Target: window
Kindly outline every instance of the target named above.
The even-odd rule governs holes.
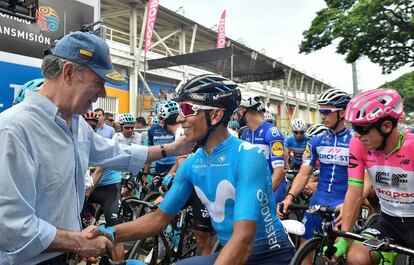
[[[118,112],[118,98],[114,97],[108,97],[104,98],[98,98],[98,100],[94,103],[93,104],[93,109],[100,108],[101,108],[106,112],[112,113],[114,114]]]

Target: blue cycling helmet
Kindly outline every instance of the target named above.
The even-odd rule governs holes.
[[[38,91],[44,82],[44,78],[39,78],[27,82],[23,85],[21,87],[17,94],[17,95],[13,103],[13,105],[20,103],[24,100],[25,96],[25,91],[28,89],[34,91]]]
[[[348,94],[339,89],[333,88],[332,88],[322,92],[319,97],[318,102],[319,105],[324,105],[331,106],[337,108],[346,109],[347,106],[351,98]]]
[[[160,104],[159,105],[157,111],[157,115],[160,121],[161,120],[165,120],[169,118],[170,117],[178,116],[180,112],[179,105],[177,102],[173,101],[164,101]]]
[[[156,102],[154,106],[153,110],[155,114],[156,116],[158,111],[159,106],[165,102],[167,101],[162,100],[157,102]]]
[[[236,83],[222,76],[214,74],[205,74],[203,75],[197,76],[187,82],[178,89],[178,93],[179,101],[194,101],[199,104],[207,106],[222,108],[224,109],[224,114],[222,119],[216,124],[212,126],[209,114],[210,110],[205,110],[206,115],[205,116],[207,127],[207,133],[205,137],[197,143],[203,147],[208,137],[216,128],[222,124],[226,127],[234,111],[240,104],[241,100],[241,91],[237,88],[238,86]]]
[[[119,119],[119,123],[122,125],[129,124],[133,124],[135,123],[134,120],[133,116],[129,113],[124,113],[126,114],[122,114]]]
[[[158,116],[153,116],[152,121],[151,119],[151,124],[159,124],[159,120]]]

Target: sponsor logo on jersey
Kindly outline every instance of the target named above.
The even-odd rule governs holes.
[[[317,147],[318,155],[320,162],[326,164],[334,164],[342,166],[348,166],[349,162],[349,148],[339,147],[324,146],[322,147]]]
[[[402,183],[407,183],[407,174],[391,174],[391,177],[390,174],[391,173],[378,171],[375,176],[375,180],[377,184],[385,186],[399,186],[401,182]]]
[[[271,249],[278,248],[282,247],[278,243],[276,232],[275,230],[273,217],[271,213],[271,210],[269,200],[267,194],[260,189],[261,190],[257,190],[256,196],[261,205],[261,212],[265,225],[268,242],[269,248]]]
[[[223,155],[219,157],[218,160],[221,164],[222,163],[225,161],[225,156]]]
[[[243,150],[248,150],[252,149],[257,148],[257,152],[260,153],[261,153],[261,150],[256,146],[248,142],[244,142],[241,144],[240,145],[238,149],[238,152],[241,152],[243,148]]]
[[[263,128],[261,128],[261,130],[259,131],[259,135],[260,137],[263,132]]]
[[[410,159],[405,159],[401,161],[400,164],[401,165],[409,165],[410,163]]]
[[[353,154],[350,154],[349,157],[349,168],[356,168],[358,166],[358,162],[356,158]]]
[[[280,132],[279,131],[276,127],[272,127],[270,130],[270,131],[273,137],[274,136],[275,137],[280,136]]]
[[[236,190],[234,186],[227,180],[223,180],[218,183],[216,190],[215,199],[214,201],[210,201],[204,193],[198,186],[193,186],[196,192],[201,201],[207,208],[210,215],[214,222],[220,223],[224,221],[225,215],[225,209],[226,209],[225,205],[227,200],[231,200],[235,201],[235,196]]]
[[[275,156],[283,156],[284,152],[283,146],[281,142],[277,141],[275,141],[272,145],[272,154]]]
[[[170,140],[174,138],[174,136],[172,135],[157,135],[153,137],[153,140]]]
[[[383,189],[379,188],[376,188],[376,192],[379,194],[381,194],[394,198],[414,198],[414,193],[403,192],[393,191]]]

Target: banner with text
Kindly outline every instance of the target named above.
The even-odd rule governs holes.
[[[150,49],[153,32],[159,5],[159,0],[149,0],[148,2],[147,15],[146,22],[145,41],[144,51],[145,53]]]
[[[225,9],[222,13],[218,27],[217,32],[217,39],[216,48],[224,48],[225,46],[226,41],[225,30],[225,23],[226,11]]]

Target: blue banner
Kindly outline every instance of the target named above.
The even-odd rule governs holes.
[[[21,65],[10,63],[0,61],[0,112],[1,112],[11,107],[15,96],[15,91],[17,92],[21,85],[33,79],[37,78],[42,77],[40,68]]]

